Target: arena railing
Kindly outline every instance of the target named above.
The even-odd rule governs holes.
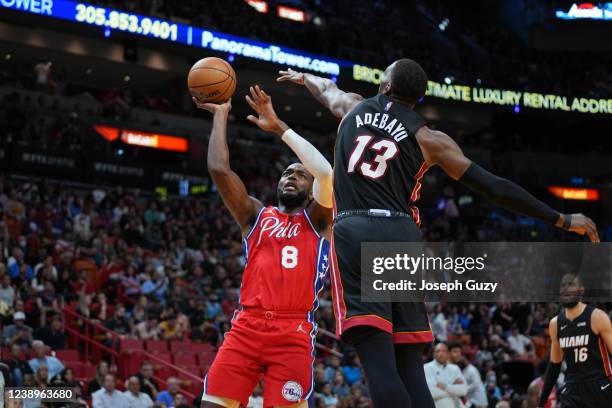
[[[66,306],[63,310],[65,325],[65,329],[68,335],[76,340],[77,345],[81,346],[82,356],[86,362],[97,362],[104,356],[110,357],[111,363],[117,366],[119,377],[124,378],[133,373],[128,372],[129,365],[122,361],[123,358],[130,358],[131,353],[123,353],[120,349],[121,339],[121,335],[103,326],[99,323],[80,314]],[[159,357],[143,349],[138,351],[144,356],[144,360],[150,361],[157,365],[174,371],[190,381],[203,384],[203,379],[186,370]],[[106,335],[110,335],[110,342],[113,347],[109,347],[97,339],[96,336],[101,334]],[[191,402],[197,395],[181,387],[181,393]],[[167,378],[163,378],[157,375],[152,376],[158,384],[165,387],[167,383]],[[82,332],[76,325],[77,321],[82,321]]]

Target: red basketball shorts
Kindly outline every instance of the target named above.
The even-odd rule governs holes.
[[[264,381],[264,407],[291,405],[309,398],[313,390],[313,370],[316,329],[306,318],[306,313],[295,313],[275,312],[249,309],[239,312],[232,322],[232,328],[226,335],[223,343],[205,379],[204,392],[208,395],[236,400],[246,406],[250,395],[260,380]]]

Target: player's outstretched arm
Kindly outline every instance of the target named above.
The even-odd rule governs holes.
[[[340,90],[332,80],[320,77],[307,73],[298,72],[289,68],[285,71],[279,71],[280,76],[276,79],[279,82],[287,81],[306,86],[311,95],[324,106],[331,111],[334,116],[341,118],[349,112],[360,102],[364,99],[361,95],[354,93],[348,93]]]
[[[470,160],[465,156],[460,148],[449,136],[442,132],[432,130],[427,127],[423,127],[416,132],[416,137],[426,161],[427,165],[439,165],[449,176],[481,194],[489,201],[505,209],[546,222],[550,224],[582,235],[586,234],[592,242],[600,242],[595,222],[582,214],[561,214],[536,198],[521,187],[511,181],[494,175]]]
[[[239,177],[231,168],[229,162],[229,151],[227,143],[227,120],[231,105],[231,100],[222,104],[202,103],[197,98],[193,98],[197,107],[213,113],[213,126],[209,141],[207,160],[208,170],[224,203],[240,226],[244,236],[246,235],[251,227],[256,215],[263,205],[260,201],[248,195],[245,185]]]
[[[258,116],[250,115],[246,118],[255,124],[263,130],[274,133],[282,139],[293,151],[298,157],[304,166],[314,176],[313,193],[315,201],[324,207],[331,208],[333,204],[332,199],[333,194],[332,189],[332,166],[320,152],[310,143],[294,131],[283,121],[279,119],[274,110],[271,99],[259,86],[250,87],[250,95],[245,96],[247,103],[254,109]]]
[[[550,359],[544,377],[544,382],[540,396],[538,407],[544,407],[548,400],[550,394],[557,381],[561,369],[561,365],[563,358],[563,352],[558,340],[557,329],[557,316],[549,322],[549,333],[551,340],[551,346]]]

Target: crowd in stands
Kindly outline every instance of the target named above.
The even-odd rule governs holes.
[[[296,5],[305,11],[310,21],[299,23],[276,17],[273,1],[267,14],[258,13],[243,0],[210,0],[203,9],[198,1],[132,0],[128,1],[98,0],[95,3],[180,21],[257,40],[270,42],[383,69],[390,61],[407,56],[420,62],[433,80],[441,81],[446,77],[452,77],[459,83],[476,85],[482,83],[486,86],[594,97],[609,97],[612,92],[612,74],[604,68],[612,62],[610,53],[592,52],[565,52],[534,50],[526,46],[503,20],[497,7],[488,2],[472,2],[469,8],[458,2],[444,0],[430,1],[414,0],[397,3],[392,1],[356,2],[348,0],[334,1],[297,1]],[[554,16],[554,4],[538,5],[549,9],[549,20]],[[525,1],[522,10],[527,13],[534,1]],[[447,20],[444,31],[439,25]]]
[[[137,191],[101,187],[90,190],[78,190],[47,181],[22,183],[5,176],[0,181],[0,204],[2,219],[0,226],[0,311],[2,315],[3,375],[6,384],[48,386],[53,383],[75,382],[74,376],[59,359],[47,353],[48,348],[56,352],[65,348],[67,341],[61,310],[67,306],[123,336],[141,339],[190,339],[218,347],[230,325],[231,314],[237,306],[243,261],[238,228],[220,202],[173,198],[163,202]],[[485,387],[489,407],[503,400],[512,401],[512,406],[521,406],[526,389],[517,379],[511,362],[524,361],[529,363],[525,379],[535,377],[534,364],[546,355],[546,322],[557,310],[555,305],[535,304],[432,304],[431,325],[438,342],[460,341],[464,356],[455,359],[462,367],[475,366]],[[320,333],[318,341],[328,349],[320,352],[315,369],[315,407],[368,407],[367,384],[355,353],[332,337]],[[181,399],[179,379],[170,379],[166,391],[159,389],[151,378],[152,366],[145,363],[136,377],[116,379],[112,366],[101,360],[96,375],[86,384],[81,384],[83,402],[92,401],[95,408],[105,406],[101,400],[131,398],[149,404],[147,397],[168,407],[192,403]],[[453,232],[470,230],[466,224],[455,225],[444,211],[436,210],[435,221],[424,222],[424,234],[432,239],[442,240]],[[330,292],[325,291],[317,317],[321,330],[335,331]],[[504,230],[486,224],[494,221],[483,215],[483,222],[476,227],[477,235],[493,237],[494,230],[501,239]],[[77,259],[95,264],[96,275],[75,268]],[[262,396],[256,392],[251,400],[254,408]],[[118,396],[117,386],[127,390],[125,396]],[[521,229],[538,230],[536,225]],[[498,215],[498,222],[508,222]],[[425,358],[431,360],[431,350]],[[102,388],[107,392],[94,392]]]
[[[118,377],[116,366],[107,360],[91,361],[97,370],[87,378],[77,378],[61,354],[70,344],[62,309],[68,308],[126,338],[146,340],[190,340],[220,347],[238,303],[241,274],[244,266],[239,228],[214,194],[201,199],[171,197],[164,200],[142,191],[98,185],[78,188],[55,181],[35,178],[25,181],[7,174],[0,178],[0,342],[3,347],[0,368],[5,385],[46,387],[59,384],[77,387],[79,399],[75,406],[185,407],[195,405],[184,396],[180,378],[169,378],[163,388],[153,377],[157,365],[145,361],[137,372]],[[424,360],[447,369],[450,386],[462,375],[468,388],[458,397],[476,407],[531,407],[527,394],[528,382],[542,373],[536,366],[547,356],[547,322],[558,310],[557,305],[534,303],[428,304],[432,327],[438,346],[425,351]],[[423,234],[427,241],[444,241],[459,238],[469,241],[578,239],[565,233],[495,210],[466,191],[443,183],[432,174],[425,176],[425,187],[439,191],[438,201],[422,206]],[[355,352],[326,332],[335,332],[330,290],[322,292],[317,318],[320,327],[318,356],[314,369],[315,392],[313,402],[316,408],[369,408],[368,385]],[[3,145],[27,145],[78,151],[88,143],[78,108],[62,110],[46,105],[42,100],[15,94],[7,94],[0,103],[0,129],[4,134]],[[269,17],[253,15],[252,8],[235,7],[236,12],[225,13],[226,2],[214,1],[208,7],[212,13],[193,14],[195,2],[123,1],[120,6],[183,18],[228,32],[275,40],[287,22],[267,24]],[[273,152],[263,157],[232,142],[231,157],[249,190],[266,204],[275,202],[277,175],[290,158]],[[345,41],[346,47],[330,44],[329,55],[357,59],[354,48],[377,50],[358,58],[376,58],[383,43],[359,37],[334,18],[343,2],[319,2],[326,25],[321,30],[334,29],[332,37]],[[114,90],[95,95],[103,104],[103,115],[123,117],[138,100],[124,91]],[[363,19],[398,18],[379,0],[371,16],[356,8]],[[304,30],[283,38],[300,49],[313,26],[304,25]],[[263,391],[258,385],[248,407],[261,407]],[[167,109],[162,101],[150,99],[151,109]],[[16,84],[13,75],[3,75],[0,84]],[[112,335],[102,339],[109,348],[114,346]],[[398,34],[424,39],[411,31]],[[49,81],[35,81],[46,91]],[[35,402],[27,401],[26,408],[38,408]],[[327,41],[310,41],[327,48]],[[36,70],[49,75],[43,65]],[[90,268],[80,269],[84,261]],[[57,94],[67,93],[59,87]]]

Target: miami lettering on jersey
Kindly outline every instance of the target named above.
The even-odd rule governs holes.
[[[559,338],[559,341],[561,348],[568,348],[588,346],[589,342],[589,334],[574,336]]]

